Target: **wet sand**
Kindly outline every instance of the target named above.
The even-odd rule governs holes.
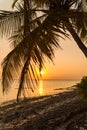
[[[73,91],[69,91],[59,94],[52,95],[46,96],[33,98],[29,98],[22,101],[22,100],[18,103],[14,101],[10,102],[6,104],[2,104],[2,105],[0,108],[0,130],[87,130],[87,103],[83,102],[77,95],[76,90],[71,90]]]

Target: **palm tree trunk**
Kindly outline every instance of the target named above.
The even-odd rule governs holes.
[[[87,48],[83,43],[73,28],[70,22],[69,21],[65,23],[65,25],[67,29],[70,33],[76,42],[81,51],[83,52],[86,57],[87,57]]]

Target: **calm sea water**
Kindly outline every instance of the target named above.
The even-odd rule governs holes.
[[[66,91],[68,91],[72,89],[72,86],[79,82],[80,81],[72,80],[67,81],[69,80],[40,80],[38,87],[35,89],[34,93],[30,92],[30,97],[42,96],[47,95],[59,93]],[[8,94],[4,95],[3,96],[2,91],[1,87],[2,89],[1,80],[0,83],[0,105],[2,102],[9,101],[15,99],[16,99],[17,92],[18,88],[18,80],[14,80],[14,82],[11,89],[10,89]]]

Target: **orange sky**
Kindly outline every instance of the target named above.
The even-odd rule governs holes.
[[[45,66],[46,66],[45,72],[43,76],[44,79],[78,79],[85,75],[87,75],[87,60],[83,54],[78,48],[75,42],[74,41],[66,40],[67,41],[62,41],[60,42],[62,46],[63,50],[57,49],[55,52],[54,65],[50,62],[46,62]],[[7,42],[9,41],[4,40],[0,40],[0,49],[3,51],[0,51],[0,63],[6,55],[10,50],[11,46],[9,45],[11,44]],[[1,76],[1,72],[0,74]]]
[[[72,39],[72,41],[68,40],[62,41],[61,39],[61,45],[63,49],[64,50],[57,49],[55,52],[55,57],[54,61],[55,65],[54,65],[51,63],[46,63],[46,67],[45,74],[44,73],[43,78],[50,79],[50,78],[53,79],[78,79],[85,75],[87,75],[87,60],[80,50],[78,48],[76,44]],[[0,39],[0,64],[3,58],[4,58],[9,51],[10,50],[8,41],[4,40],[5,39]],[[6,1],[7,0],[0,0],[0,9],[7,9],[9,5],[9,7],[11,7],[9,3],[12,3],[12,0],[8,0],[8,4]],[[0,78],[1,76],[1,68],[0,70]]]
[[[75,42],[73,41],[67,40],[65,41],[61,41],[61,43],[63,50],[59,50],[59,49],[55,51],[55,57],[54,61],[55,65],[49,64],[45,65],[47,66],[47,71],[45,76],[47,77],[47,76],[51,78],[64,79],[78,79],[85,75],[87,75],[87,60],[83,54],[78,48]]]

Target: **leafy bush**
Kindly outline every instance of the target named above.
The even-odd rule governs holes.
[[[76,85],[78,94],[83,100],[87,102],[87,76],[84,76],[81,80],[81,82]]]

